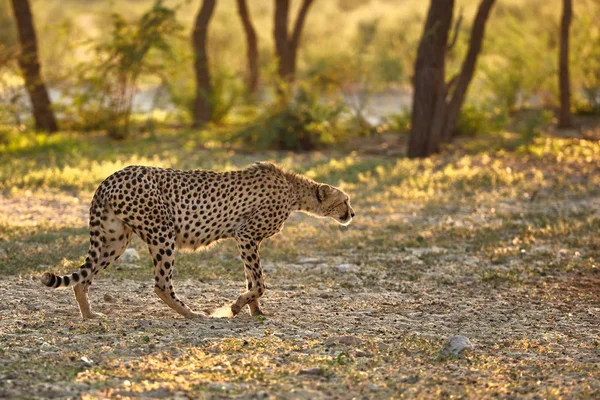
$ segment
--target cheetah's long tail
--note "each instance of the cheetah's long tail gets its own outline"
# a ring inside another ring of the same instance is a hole
[[[49,272],[42,274],[41,281],[45,286],[53,288],[65,288],[75,284],[79,282],[85,281],[86,278],[92,274],[92,268],[88,267],[83,264],[78,271],[67,275],[61,276]]]

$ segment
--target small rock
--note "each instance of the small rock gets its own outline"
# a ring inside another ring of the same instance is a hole
[[[178,274],[178,270],[176,268],[172,268],[172,277],[176,277]]]
[[[356,357],[371,357],[371,354],[362,350],[356,350],[354,353]]]
[[[105,302],[112,303],[116,302],[116,298],[108,293],[105,293],[103,298]]]
[[[87,366],[92,366],[94,365],[94,361],[85,356],[83,356],[79,359]]]
[[[229,392],[233,390],[234,386],[228,383],[222,382],[217,382],[208,385],[208,389],[210,390],[217,391]]]
[[[357,337],[353,336],[336,336],[330,338],[325,341],[325,345],[327,346],[331,346],[336,344],[349,345],[349,346],[358,345],[362,344],[362,340]]]
[[[303,257],[297,261],[297,264],[316,264],[321,260],[317,258]]]
[[[449,337],[444,347],[439,353],[443,356],[453,356],[458,357],[464,352],[472,351],[474,347],[470,341],[466,336],[457,335]]]
[[[337,268],[338,271],[341,272],[355,272],[358,270],[358,266],[355,264],[340,264]]]
[[[400,379],[400,382],[404,383],[413,384],[417,383],[420,379],[419,375],[412,375],[410,376],[405,376]]]
[[[121,257],[121,261],[124,263],[131,264],[136,262],[140,260],[140,257],[137,251],[133,248],[127,248]]]
[[[325,370],[322,368],[310,368],[306,369],[303,369],[299,371],[298,375],[303,375],[320,376],[324,376],[325,374]]]

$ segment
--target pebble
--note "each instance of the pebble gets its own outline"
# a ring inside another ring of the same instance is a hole
[[[316,264],[321,260],[317,258],[303,257],[296,262],[299,264]]]
[[[455,335],[448,338],[444,346],[440,352],[441,355],[446,356],[453,356],[457,357],[464,353],[465,353],[474,349],[474,347],[470,341],[466,336],[459,335]]]
[[[371,357],[371,354],[366,352],[362,350],[356,350],[354,353],[356,357]]]
[[[140,260],[140,257],[137,251],[133,248],[129,248],[125,250],[125,251],[121,257],[122,258],[120,258],[123,263],[131,264],[135,263]]]
[[[109,293],[105,293],[103,298],[105,302],[112,303],[116,302],[116,298],[110,294]]]
[[[306,369],[303,369],[299,371],[298,375],[303,375],[320,376],[324,376],[325,374],[325,372],[323,368],[310,368]]]
[[[362,344],[362,340],[360,338],[353,336],[337,336],[329,338],[325,341],[325,345],[327,346],[331,346],[337,344],[354,346],[352,345],[358,345]]]
[[[85,356],[83,356],[79,359],[87,366],[92,366],[94,365],[94,361]]]
[[[232,385],[228,383],[222,382],[217,382],[215,383],[209,384],[208,387],[209,390],[218,391],[228,392],[232,391],[235,387]]]
[[[340,264],[337,268],[338,271],[341,272],[354,272],[358,271],[358,265],[354,264]]]

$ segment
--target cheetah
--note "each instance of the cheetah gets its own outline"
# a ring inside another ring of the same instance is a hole
[[[310,179],[267,162],[260,162],[242,170],[219,172],[208,170],[194,170],[188,171],[142,166],[129,166],[111,175],[100,184],[93,197],[90,209],[90,243],[85,262],[76,272],[63,276],[45,272],[41,279],[45,286],[55,288],[72,286],[81,315],[85,320],[101,315],[92,312],[88,298],[88,290],[95,276],[119,258],[128,247],[134,233],[146,242],[154,265],[155,284],[154,291],[168,306],[186,318],[210,317],[204,313],[194,312],[176,296],[172,276],[176,250],[202,248],[222,239],[235,239],[245,269],[246,289],[231,306],[225,306],[227,317],[234,317],[248,304],[251,316],[264,315],[259,300],[266,289],[259,254],[261,242],[281,231],[291,212],[300,211],[319,217],[329,217],[343,225],[348,225],[355,215],[348,195],[339,189]]]

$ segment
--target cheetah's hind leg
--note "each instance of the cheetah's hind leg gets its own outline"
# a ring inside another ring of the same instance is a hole
[[[93,280],[98,273],[106,268],[121,256],[127,248],[131,240],[132,234],[132,230],[121,221],[114,213],[110,207],[104,207],[101,218],[96,215],[92,211],[90,222],[90,248],[84,268],[91,269],[90,274],[73,287],[74,294],[82,316],[85,319],[95,318],[104,316],[103,314],[92,312],[89,302],[88,295],[89,288]]]
[[[146,239],[151,256],[152,256],[155,268],[155,286],[154,291],[168,306],[184,317],[191,319],[208,317],[203,313],[198,313],[193,311],[179,299],[175,292],[172,279],[172,273],[175,255],[174,256],[175,242],[174,235],[165,239],[158,247],[152,243],[152,233],[148,233],[142,237]]]

